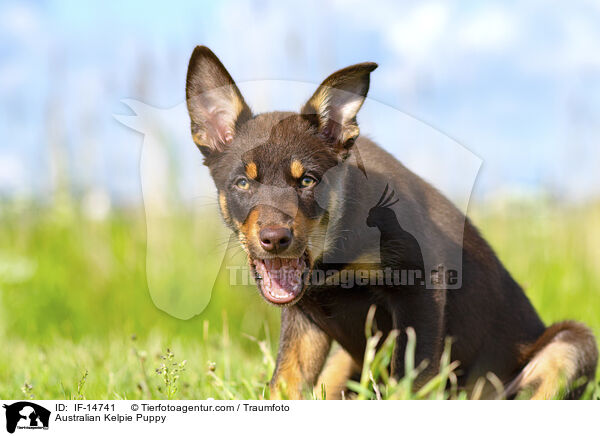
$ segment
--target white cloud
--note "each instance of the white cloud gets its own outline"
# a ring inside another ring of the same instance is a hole
[[[496,6],[492,6],[484,9],[475,14],[471,17],[462,25],[458,29],[458,41],[459,45],[468,50],[473,49],[486,51],[504,49],[517,39],[518,35],[518,25],[515,18],[512,14],[505,10]]]
[[[23,35],[36,32],[39,27],[39,19],[35,10],[26,4],[22,3],[16,3],[4,8],[3,9],[0,20],[0,25],[5,32],[12,33],[16,35]]]
[[[414,58],[419,58],[426,55],[439,43],[447,27],[449,14],[448,7],[442,3],[425,3],[418,6],[411,10],[407,10],[405,14],[400,15],[396,22],[392,26],[387,26],[387,39],[399,54],[408,56]]]

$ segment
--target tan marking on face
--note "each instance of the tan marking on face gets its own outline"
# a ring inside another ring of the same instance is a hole
[[[258,175],[257,165],[253,162],[251,162],[247,164],[245,168],[246,174],[250,179],[256,179]]]
[[[312,219],[306,216],[302,211],[298,210],[297,214],[292,224],[292,231],[296,238],[304,244],[305,244],[309,255],[309,259],[311,268],[314,262],[322,253],[321,247],[323,246],[326,231],[326,227],[321,228],[319,219]]]
[[[224,193],[220,191],[219,196],[219,203],[221,211],[226,221],[230,221],[230,217],[227,205],[226,197]]]
[[[308,244],[311,264],[322,255],[326,249],[328,222],[322,218],[309,218],[299,209],[293,223],[293,233],[298,236]]]
[[[305,238],[310,238],[312,233],[315,229],[319,223],[319,219],[312,219],[303,214],[299,209],[297,214],[292,225],[293,232],[297,235],[302,236]]]
[[[291,171],[291,175],[295,178],[299,178],[303,175],[305,170],[302,164],[299,160],[293,160],[291,163],[290,169]]]
[[[253,238],[256,238],[258,229],[257,220],[258,222],[259,213],[257,209],[255,209],[250,212],[248,216],[244,222],[240,227],[240,229],[244,236],[246,240],[253,240]]]

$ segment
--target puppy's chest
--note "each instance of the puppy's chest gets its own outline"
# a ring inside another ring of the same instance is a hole
[[[375,320],[374,324],[376,328],[386,334],[392,329],[392,319],[387,305],[378,293],[366,287],[358,286],[347,289],[337,286],[328,286],[312,289],[298,304],[303,312],[334,340],[350,353],[357,362],[361,362],[366,344],[365,329],[365,324],[368,311],[372,304],[376,306]]]

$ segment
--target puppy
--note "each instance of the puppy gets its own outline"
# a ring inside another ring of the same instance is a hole
[[[289,398],[299,398],[317,384],[326,390],[328,398],[340,398],[347,381],[361,367],[366,344],[364,325],[370,306],[376,306],[374,322],[384,336],[394,330],[398,333],[389,371],[396,378],[403,377],[407,327],[413,327],[417,338],[415,361],[427,365],[416,381],[417,389],[438,372],[445,337],[453,338],[451,359],[459,362],[458,383],[470,391],[477,380],[491,372],[504,384],[503,396],[510,398],[527,389],[532,398],[552,398],[565,390],[570,398],[580,395],[586,382],[594,379],[598,353],[594,337],[587,327],[570,320],[545,327],[519,285],[513,279],[469,220],[436,190],[371,141],[360,136],[356,118],[369,90],[370,74],[378,65],[366,62],[345,68],[327,77],[297,114],[283,111],[254,115],[228,72],[209,48],[198,46],[194,50],[189,63],[186,94],[193,140],[203,155],[217,189],[222,216],[246,252],[262,298],[281,307],[281,332],[277,363],[270,387],[274,398],[283,386]],[[341,346],[325,365],[333,340]]]

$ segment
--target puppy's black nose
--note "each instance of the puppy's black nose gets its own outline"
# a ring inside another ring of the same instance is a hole
[[[263,249],[270,252],[273,251],[280,252],[286,249],[292,243],[292,234],[290,229],[282,227],[266,227],[261,230],[259,234],[260,243]]]

